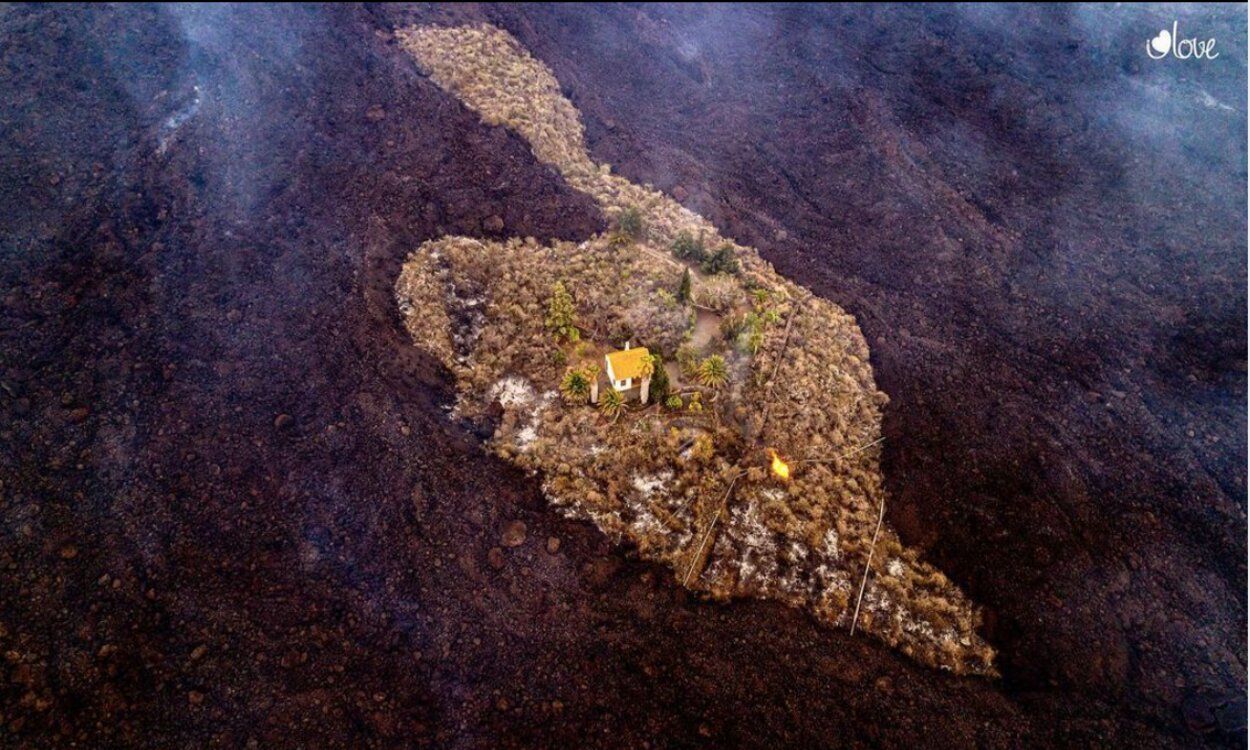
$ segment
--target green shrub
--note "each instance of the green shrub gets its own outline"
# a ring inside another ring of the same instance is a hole
[[[711,275],[720,274],[737,275],[740,270],[740,265],[733,248],[730,244],[726,243],[706,258],[702,263],[701,267],[704,273]]]
[[[678,259],[700,263],[706,259],[706,252],[701,238],[696,238],[688,232],[681,232],[672,244],[672,252]]]
[[[617,220],[618,231],[622,234],[632,239],[637,240],[642,238],[645,230],[645,224],[641,211],[636,207],[631,206],[622,211]]]

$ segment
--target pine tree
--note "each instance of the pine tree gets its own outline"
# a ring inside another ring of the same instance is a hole
[[[670,387],[670,381],[661,356],[658,353],[650,356],[653,362],[653,372],[651,378],[650,392],[653,399],[658,403],[663,403],[668,398]]]
[[[683,304],[687,304],[691,301],[692,289],[692,283],[690,271],[687,267],[683,272],[676,296],[677,301]]]
[[[570,341],[578,341],[581,333],[575,324],[575,307],[571,296],[562,281],[557,281],[553,286],[545,323],[547,327],[557,339],[564,338]]]

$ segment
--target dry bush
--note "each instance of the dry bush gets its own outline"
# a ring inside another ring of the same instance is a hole
[[[740,283],[732,277],[725,275],[717,275],[698,282],[694,288],[694,300],[696,305],[718,312],[724,312],[745,303],[746,297]]]

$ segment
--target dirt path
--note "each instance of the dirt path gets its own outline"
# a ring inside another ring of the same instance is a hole
[[[696,319],[690,343],[697,349],[702,349],[718,335],[721,316],[714,312],[703,308],[696,308]]]

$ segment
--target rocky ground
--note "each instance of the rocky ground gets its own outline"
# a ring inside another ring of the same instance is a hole
[[[1246,10],[883,9],[391,8],[3,7],[0,11],[0,572],[0,744],[9,746],[644,745],[1245,746]],[[884,392],[889,521],[986,609],[1003,679],[955,679],[774,603],[703,604],[585,524],[562,520],[548,509],[534,480],[483,453],[475,437],[446,418],[451,382],[401,331],[391,292],[403,257],[423,240],[446,234],[578,239],[606,226],[600,212],[504,129],[488,127],[418,73],[389,32],[402,24],[477,19],[503,26],[550,66],[584,116],[592,154],[635,182],[651,182],[765,255],[782,273],[858,316]],[[1217,61],[1148,61],[1143,44],[1179,12],[1181,28],[1220,40]]]

